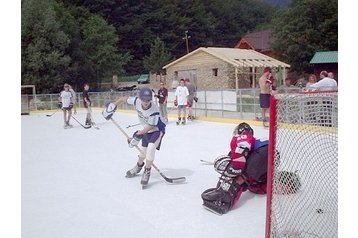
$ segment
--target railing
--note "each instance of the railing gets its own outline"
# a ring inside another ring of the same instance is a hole
[[[253,119],[261,115],[261,110],[259,104],[259,89],[239,89],[237,95],[235,90],[222,90],[200,91],[197,92],[198,101],[193,104],[193,112],[195,116],[215,117],[219,117],[237,119]],[[30,111],[41,110],[54,110],[58,108],[58,100],[59,94],[37,94],[35,99],[30,95],[26,96],[28,97]],[[103,108],[106,102],[111,102],[120,96],[134,96],[138,95],[138,90],[133,91],[117,92],[116,91],[108,92],[91,92],[89,93],[92,103],[92,107],[98,107]],[[169,91],[167,108],[169,114],[177,112],[177,108],[174,105],[175,91]],[[82,93],[76,93],[76,105],[77,109],[83,108],[83,102]],[[124,104],[120,108],[122,109],[134,110],[132,106]]]

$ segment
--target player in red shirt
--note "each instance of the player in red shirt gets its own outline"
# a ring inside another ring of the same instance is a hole
[[[245,169],[247,169],[247,160],[250,156],[251,152],[255,149],[255,144],[259,144],[255,138],[253,129],[246,123],[240,123],[235,129],[230,145],[230,151],[228,156],[222,156],[215,160],[214,164],[215,170],[221,174],[216,188],[211,188],[204,191],[201,196],[203,200],[203,206],[209,210],[220,215],[228,212],[233,205],[239,200],[241,193],[247,189],[250,185],[249,183],[254,181],[249,179]],[[263,163],[259,162],[258,164],[262,164],[261,168],[257,168],[266,175],[267,167],[264,166],[267,164],[267,141],[264,145],[259,145],[259,148],[264,147],[266,152],[262,155],[254,156],[258,159],[253,159],[253,161],[258,160],[263,161]],[[266,181],[263,182],[266,186]]]

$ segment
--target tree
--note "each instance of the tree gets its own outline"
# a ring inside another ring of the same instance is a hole
[[[272,45],[275,54],[279,56],[281,60],[285,61],[291,64],[291,70],[301,72],[310,71],[310,66],[309,62],[316,51],[336,51],[338,48],[338,0],[293,0],[287,9],[284,9],[279,12],[273,21],[273,38],[275,39]]]
[[[129,54],[119,54],[116,46],[118,39],[114,27],[110,25],[101,17],[97,15],[93,15],[84,23],[83,28],[83,40],[81,43],[81,47],[85,52],[86,58],[85,63],[90,66],[89,68],[94,74],[99,86],[105,77],[109,77],[115,74],[123,73],[123,67],[131,58]]]
[[[150,55],[149,56],[145,56],[143,60],[144,68],[152,73],[161,74],[163,71],[162,67],[168,63],[173,60],[173,56],[166,49],[163,41],[158,37],[157,37],[152,44],[150,51]]]
[[[70,57],[65,55],[65,51],[69,44],[69,38],[61,29],[55,18],[55,13],[51,1],[45,0],[25,0],[22,2],[21,17],[22,15],[21,24],[21,53],[22,77],[21,84],[35,84],[38,91],[44,93],[57,89],[59,85],[63,83],[63,75],[70,62]]]

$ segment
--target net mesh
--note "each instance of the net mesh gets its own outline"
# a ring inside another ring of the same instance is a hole
[[[274,143],[273,151],[279,151],[273,156],[272,171],[272,190],[268,189],[271,195],[270,212],[270,237],[320,237],[325,238],[338,237],[338,121],[338,96],[336,92],[328,92],[324,93],[294,94],[283,94],[275,95],[276,107],[276,115],[270,115],[276,117],[275,125],[270,125],[270,133],[273,133]]]

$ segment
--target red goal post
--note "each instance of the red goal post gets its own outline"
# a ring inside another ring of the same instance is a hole
[[[328,92],[314,92],[271,95],[270,109],[269,154],[267,193],[266,229],[266,238],[279,238],[322,237],[338,237],[338,94],[336,90]]]

